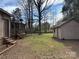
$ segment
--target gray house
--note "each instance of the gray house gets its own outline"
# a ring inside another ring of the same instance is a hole
[[[11,15],[7,12],[4,10],[0,8],[0,38],[3,37],[9,37],[10,27],[10,19]]]
[[[25,34],[25,24],[24,23],[20,23],[15,21],[11,21],[11,25],[10,36],[13,37],[17,34],[20,35],[21,34]]]
[[[0,8],[0,45],[1,45],[2,39],[1,38],[4,37],[10,37],[10,19],[11,15],[6,11]]]
[[[76,19],[73,17],[64,21],[61,21],[54,26],[54,33],[55,37],[57,37],[59,39],[79,39],[79,18],[77,16]]]

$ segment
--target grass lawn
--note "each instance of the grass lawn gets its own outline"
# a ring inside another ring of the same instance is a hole
[[[55,40],[51,37],[53,37],[53,34],[49,34],[51,33],[47,34],[44,34],[40,35],[36,34],[32,34],[32,35],[25,38],[24,37],[23,43],[24,41],[24,45],[26,45],[30,47],[33,53],[34,54],[35,54],[38,59],[72,59],[69,54],[70,53],[65,53],[67,52],[65,48],[65,45],[61,42],[59,42]]]

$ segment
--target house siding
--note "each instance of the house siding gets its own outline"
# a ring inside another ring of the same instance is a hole
[[[2,37],[9,37],[9,24],[10,16],[9,16],[6,14],[2,12],[0,12],[0,47],[2,44],[2,40],[3,42]]]
[[[9,37],[9,24],[10,16],[7,15],[7,14],[0,12],[1,16],[1,20],[3,25],[3,31],[2,34],[3,32],[3,37]]]
[[[2,22],[5,22],[1,19],[1,15],[0,17],[0,38],[3,37],[4,34],[3,31],[4,33],[3,29],[4,23]]]
[[[61,39],[62,37],[62,29],[60,28],[58,28],[58,35],[57,33],[58,36],[57,37]]]
[[[1,17],[1,14],[0,16],[0,45],[2,45],[2,39],[1,39],[4,35],[3,31],[4,33],[3,25],[4,27],[4,23],[2,22],[4,22]]]

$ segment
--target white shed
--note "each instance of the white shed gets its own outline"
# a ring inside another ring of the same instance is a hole
[[[68,20],[63,21],[56,25],[55,26],[54,31],[55,29],[54,34],[58,39],[79,39],[79,18],[75,19],[74,17]]]

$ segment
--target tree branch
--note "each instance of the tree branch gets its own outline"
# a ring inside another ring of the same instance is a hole
[[[38,4],[34,1],[36,0],[33,0],[35,5],[36,5],[37,8],[38,6]]]
[[[42,11],[46,8],[48,1],[49,0],[46,0],[46,3],[44,8],[42,8],[44,9],[40,11]]]
[[[49,9],[54,4],[55,0],[53,1],[53,3],[49,6],[46,8],[47,5],[45,7],[41,12],[43,12],[45,10]],[[48,2],[48,0],[47,1]],[[46,4],[47,4],[47,3]]]
[[[34,17],[40,17],[38,15],[34,15]]]

